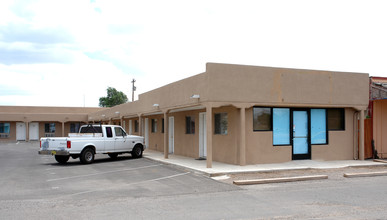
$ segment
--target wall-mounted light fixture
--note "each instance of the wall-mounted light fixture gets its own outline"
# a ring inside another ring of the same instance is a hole
[[[121,112],[118,111],[116,112],[115,113],[115,114],[119,114]]]
[[[199,99],[200,97],[200,95],[198,94],[194,94],[189,98],[194,99]]]
[[[159,104],[153,104],[153,107],[159,107]]]

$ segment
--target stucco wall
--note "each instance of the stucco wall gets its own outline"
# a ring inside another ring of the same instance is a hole
[[[162,152],[164,149],[164,133],[162,133],[162,123],[163,115],[156,115],[154,116],[150,116],[148,121],[149,125],[148,127],[149,129],[149,149],[153,150],[160,151]],[[152,119],[157,119],[157,130],[156,132],[152,132]]]
[[[213,119],[212,123],[213,131],[212,130],[213,136],[212,140],[213,142],[213,160],[219,162],[234,164],[238,164],[239,155],[238,151],[238,147],[239,125],[239,111],[234,107],[223,107],[219,108],[213,108]],[[214,134],[215,126],[215,113],[227,113],[228,123],[228,131],[226,135],[218,134]]]
[[[184,112],[178,112],[169,114],[168,117],[173,116],[174,118],[174,152],[175,154],[189,157],[194,158],[198,158],[199,156],[199,111],[186,111]],[[193,116],[195,119],[195,134],[186,134],[186,116]]]
[[[355,106],[357,105],[366,107],[368,102],[368,74],[326,71],[277,68],[253,66],[231,65],[208,63],[206,70],[209,80],[209,99],[224,102],[238,102],[259,103],[263,105],[283,105],[292,106],[297,105],[302,106],[323,105]]]
[[[286,162],[292,160],[292,149],[291,145],[287,146],[273,146],[273,136],[272,131],[253,131],[253,108],[248,108],[250,109],[246,109],[246,163],[249,164],[275,163]]]
[[[345,111],[345,131],[328,131],[329,137],[329,141],[328,145],[312,145],[312,160],[350,160],[354,159],[354,142],[353,138],[354,134],[354,116],[355,110],[346,108]]]

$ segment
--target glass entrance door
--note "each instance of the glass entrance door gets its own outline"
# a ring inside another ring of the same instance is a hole
[[[300,159],[309,159],[311,158],[310,149],[309,132],[308,111],[306,110],[293,110],[293,136],[292,134],[293,140],[293,153],[292,158],[293,160]]]

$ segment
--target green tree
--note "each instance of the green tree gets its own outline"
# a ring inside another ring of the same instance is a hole
[[[112,107],[121,104],[126,103],[128,100],[127,96],[122,92],[121,91],[117,91],[115,88],[109,87],[107,89],[107,97],[100,97],[99,100],[99,106],[102,107]]]

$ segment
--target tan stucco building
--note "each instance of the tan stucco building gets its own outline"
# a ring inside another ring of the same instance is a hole
[[[129,134],[144,135],[149,149],[163,152],[166,159],[170,153],[195,158],[207,158],[207,167],[212,167],[212,161],[241,165],[251,164],[284,162],[296,159],[337,160],[364,158],[363,146],[364,132],[360,132],[358,142],[357,118],[364,119],[364,111],[368,107],[369,81],[368,74],[263,67],[225,64],[207,63],[205,72],[170,84],[139,95],[139,100],[107,109],[89,108],[68,108],[58,113],[49,108],[40,110],[49,120],[45,119],[40,121],[56,121],[64,134],[69,122],[97,122],[121,124]],[[27,119],[23,120],[23,112],[28,113],[30,107],[0,107],[0,122],[11,122],[11,131],[17,122],[31,122],[30,115],[26,114]],[[8,108],[19,108],[19,116],[8,117],[13,113],[2,110]],[[16,134],[10,131],[10,140]],[[360,131],[364,127],[364,123],[360,123]],[[77,118],[73,119],[71,110]]]

